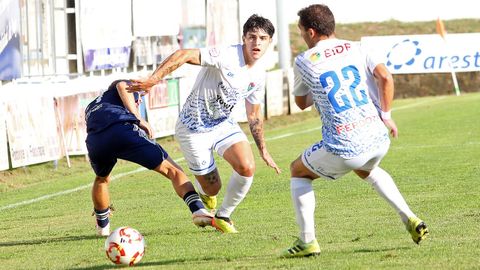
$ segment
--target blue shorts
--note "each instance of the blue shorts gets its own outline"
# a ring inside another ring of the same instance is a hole
[[[157,143],[153,140],[149,139],[146,133],[134,123],[125,122],[123,123],[117,123],[100,132],[88,134],[86,140],[86,144],[91,165],[97,176],[104,177],[109,175],[117,161],[117,158],[127,160],[138,164],[150,169],[154,169],[161,164],[164,160],[168,158],[168,153]]]

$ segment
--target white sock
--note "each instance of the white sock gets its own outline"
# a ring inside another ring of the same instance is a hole
[[[300,238],[304,243],[308,243],[315,239],[314,210],[315,212],[315,197],[312,185],[312,180],[306,178],[302,178],[292,177],[290,182],[291,186],[291,195],[296,215],[296,221],[300,228]]]
[[[377,167],[371,171],[369,176],[364,179],[371,184],[378,194],[384,198],[399,214],[401,218],[403,223],[406,224],[409,217],[415,217],[414,213],[410,209],[394,182],[390,175],[385,171],[379,167]]]
[[[206,195],[205,191],[204,193],[202,186],[201,188],[201,185],[197,179],[195,177],[193,184],[194,182],[194,185],[196,189],[196,190],[199,194]]]
[[[217,211],[216,215],[220,217],[225,217],[229,218],[232,213],[239,203],[244,199],[250,188],[252,184],[253,180],[253,176],[249,177],[241,176],[234,170],[229,181],[226,191],[221,207]]]
[[[204,208],[202,208],[198,210],[192,213],[192,214],[197,215],[211,215],[211,213]]]

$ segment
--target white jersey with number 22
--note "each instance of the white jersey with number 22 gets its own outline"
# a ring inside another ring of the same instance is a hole
[[[359,44],[351,41],[336,39],[321,40],[316,46],[304,52],[296,57],[294,67],[295,81],[294,96],[304,96],[311,92],[314,104],[320,113],[322,124],[322,142],[328,151],[345,158],[351,158],[375,149],[380,145],[389,142],[388,131],[380,118],[369,94],[369,90],[378,87],[374,84],[373,75],[373,70],[378,63],[373,60],[367,55],[363,54]]]

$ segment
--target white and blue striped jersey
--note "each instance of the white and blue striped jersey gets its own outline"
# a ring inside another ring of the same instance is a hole
[[[244,59],[242,44],[221,48],[214,47],[200,49],[201,65],[203,66],[198,75],[192,90],[186,101],[180,114],[180,121],[193,132],[208,132],[231,117],[232,110],[237,103],[245,99],[253,104],[258,104],[263,101],[266,73],[261,63],[257,62],[253,67],[247,68]]]
[[[321,41],[314,47],[302,53],[296,57],[294,67],[295,80],[293,95],[298,96],[304,96],[312,92],[313,102],[320,114],[323,125],[322,130],[323,143],[328,151],[345,158],[351,158],[373,149],[384,143],[389,142],[388,131],[380,118],[369,94],[370,91],[378,91],[373,75],[373,70],[378,63],[367,55],[362,52],[359,44],[351,41],[335,39],[329,39]]]

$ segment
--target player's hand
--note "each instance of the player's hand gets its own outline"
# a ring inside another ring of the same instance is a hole
[[[152,78],[146,78],[148,79],[138,80],[131,80],[131,82],[127,88],[127,91],[131,93],[134,92],[139,92],[143,91],[142,95],[144,95],[148,93],[151,89],[153,86],[157,84],[157,81]]]
[[[388,119],[384,119],[383,121],[386,126],[390,131],[390,133],[393,138],[397,138],[398,136],[398,129],[396,125],[396,124],[392,118]]]
[[[153,139],[153,131],[149,123],[142,119],[141,118],[139,125],[140,128],[145,131],[149,139]]]
[[[268,166],[274,169],[275,169],[276,173],[279,174],[281,173],[281,170],[277,165],[273,159],[267,151],[264,151],[261,155],[262,159],[265,161]]]

